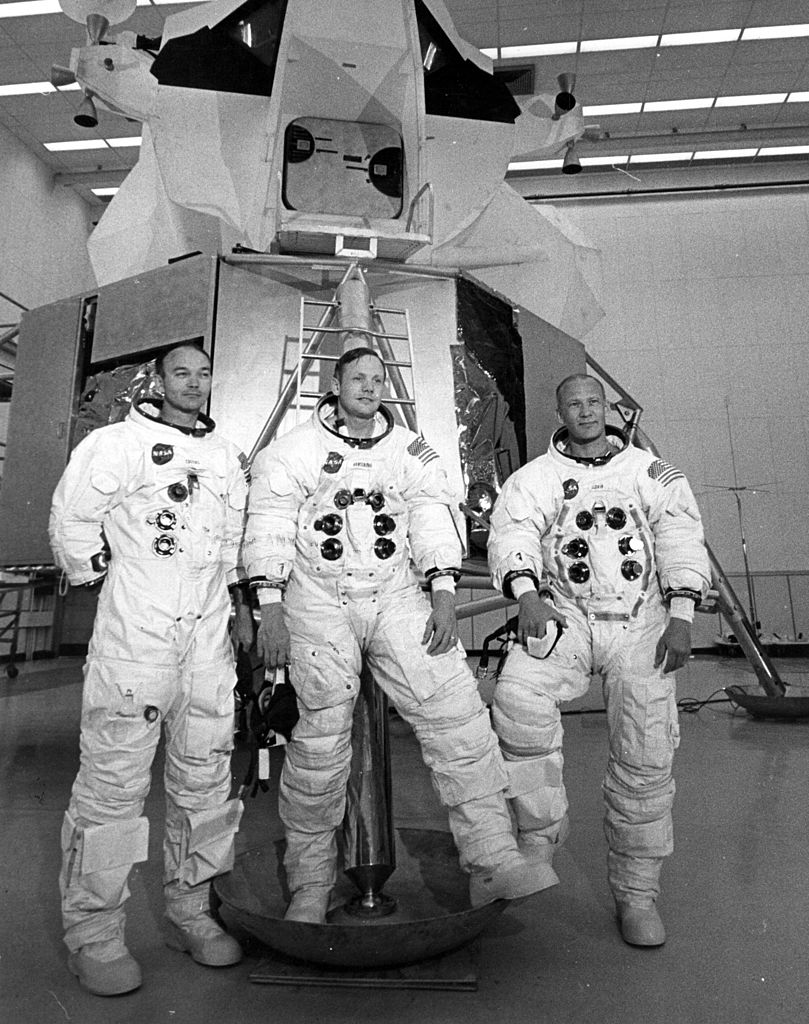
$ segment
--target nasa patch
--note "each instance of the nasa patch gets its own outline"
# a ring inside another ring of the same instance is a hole
[[[153,446],[151,453],[152,461],[157,465],[165,465],[173,459],[174,455],[174,450],[172,445],[158,443]]]
[[[563,489],[565,498],[569,500],[573,498],[578,494],[579,488],[577,481],[571,478],[563,482]]]
[[[338,472],[342,465],[344,460],[342,455],[334,451],[330,451],[322,468],[325,473],[334,474]]]

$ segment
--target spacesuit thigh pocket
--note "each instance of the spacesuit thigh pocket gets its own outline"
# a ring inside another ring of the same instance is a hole
[[[428,644],[423,644],[423,635],[431,610],[429,600],[419,591],[398,595],[385,610],[375,633],[372,653],[369,657],[369,663],[376,680],[382,688],[393,687],[394,700],[397,691],[403,690],[405,695],[412,694],[419,703],[426,700],[447,683],[467,673],[465,654],[460,643],[443,654],[427,655]]]
[[[293,644],[292,658],[289,669],[290,681],[300,703],[310,710],[316,710],[333,707],[355,698],[358,691],[358,674],[351,662],[351,652],[342,653],[330,645],[316,647],[312,644]]]
[[[679,726],[673,684],[656,680],[624,684],[620,708],[611,709],[608,715],[612,750],[616,753],[614,735],[620,736],[618,761],[639,767],[666,769],[671,765],[679,740]]]
[[[180,748],[184,756],[197,760],[207,760],[213,752],[230,752],[233,748],[234,716],[234,691],[236,683],[235,669],[228,661],[193,666],[190,670],[190,691],[182,722]]]
[[[89,658],[85,666],[82,711],[83,740],[97,766],[111,758],[119,758],[127,754],[134,758],[150,758],[159,738],[159,730],[152,728],[144,716],[145,704],[165,706],[168,690],[158,670],[153,678],[149,678],[150,671],[141,664],[101,658]]]

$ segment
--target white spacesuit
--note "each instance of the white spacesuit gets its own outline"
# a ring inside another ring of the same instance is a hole
[[[131,408],[126,420],[94,431],[76,447],[54,495],[49,529],[55,558],[75,586],[102,579],[108,561],[85,668],[81,731],[81,761],[62,831],[63,864],[60,879],[65,942],[73,954],[84,947],[121,950],[130,868],[147,857],[148,821],[142,814],[162,724],[166,733],[165,768],[166,820],[164,848],[166,912],[169,922],[181,927],[208,912],[210,878],[231,868],[241,802],[229,799],[233,721],[234,657],[227,633],[230,608],[228,584],[236,583],[247,487],[238,449],[213,433],[213,422],[201,416],[195,430],[161,422],[157,403],[145,402]]]
[[[512,647],[494,691],[493,720],[520,794],[512,802],[523,848],[549,860],[566,833],[568,804],[562,777],[562,727],[558,704],[586,693],[592,672],[602,675],[609,736],[609,759],[603,786],[610,886],[618,904],[649,906],[657,898],[661,860],[672,852],[673,756],[679,737],[674,676],[654,667],[657,644],[667,625],[671,599],[692,610],[707,590],[710,574],[699,512],[684,474],[654,456],[629,445],[621,430],[606,428],[612,452],[595,460],[565,454],[566,428],[556,431],[547,453],[515,472],[506,482],[490,519],[489,558],[495,584],[509,595],[517,581],[527,579],[548,595],[568,623],[554,646],[531,655],[523,644]]]
[[[395,424],[384,406],[378,410],[376,436],[358,439],[339,434],[334,415],[335,398],[326,396],[311,419],[267,446],[254,462],[244,557],[253,585],[284,589],[284,617],[290,636],[290,677],[297,693],[301,717],[287,748],[278,801],[288,840],[285,864],[290,891],[331,890],[336,878],[336,830],[343,820],[351,754],[352,719],[363,658],[377,682],[414,730],[441,801],[449,810],[449,820],[464,869],[471,874],[470,896],[474,904],[531,893],[557,882],[554,873],[529,864],[518,852],[505,797],[508,779],[497,742],[460,645],[431,657],[422,640],[431,609],[411,566],[411,559],[430,581],[455,573],[463,552],[451,512],[452,497],[437,455],[421,436]]]

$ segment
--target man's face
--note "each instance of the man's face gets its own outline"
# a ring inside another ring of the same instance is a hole
[[[206,405],[211,389],[211,373],[210,360],[205,353],[193,346],[184,346],[170,352],[164,360],[162,379],[164,390],[164,410],[175,411],[184,414],[197,414]]]
[[[587,379],[573,381],[566,386],[560,396],[557,413],[559,421],[568,429],[570,441],[581,445],[586,445],[599,440],[605,436],[605,402],[603,393],[597,381]]]
[[[333,391],[338,397],[338,405],[343,415],[359,419],[372,419],[378,410],[381,400],[385,376],[383,364],[380,359],[372,355],[365,355],[343,367],[342,380],[333,379]]]

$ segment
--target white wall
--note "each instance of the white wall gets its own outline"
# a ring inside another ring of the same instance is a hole
[[[70,188],[53,184],[51,170],[0,125],[0,292],[10,297],[14,303],[0,297],[0,323],[11,324],[18,322],[22,312],[15,303],[32,309],[94,286],[94,278],[86,251],[86,240],[92,227],[90,207]],[[0,442],[6,442],[9,405],[3,402],[0,406]],[[13,355],[3,352],[0,362],[13,364]],[[0,446],[0,474],[1,478],[4,449]]]
[[[0,195],[2,199],[2,229],[0,233],[0,290],[30,309],[94,286],[94,279],[86,251],[86,241],[92,226],[90,207],[68,187],[53,184],[51,170],[0,125]]]
[[[565,202],[562,208],[602,250],[606,317],[584,340],[588,352],[645,407],[641,424],[665,458],[683,468],[700,500],[710,543],[727,573],[743,570],[737,509],[733,493],[713,488],[734,485],[731,436],[739,486],[759,485],[768,493],[742,494],[744,525],[752,570],[809,569],[809,421],[806,415],[809,371],[809,193],[786,189],[682,196]]]

